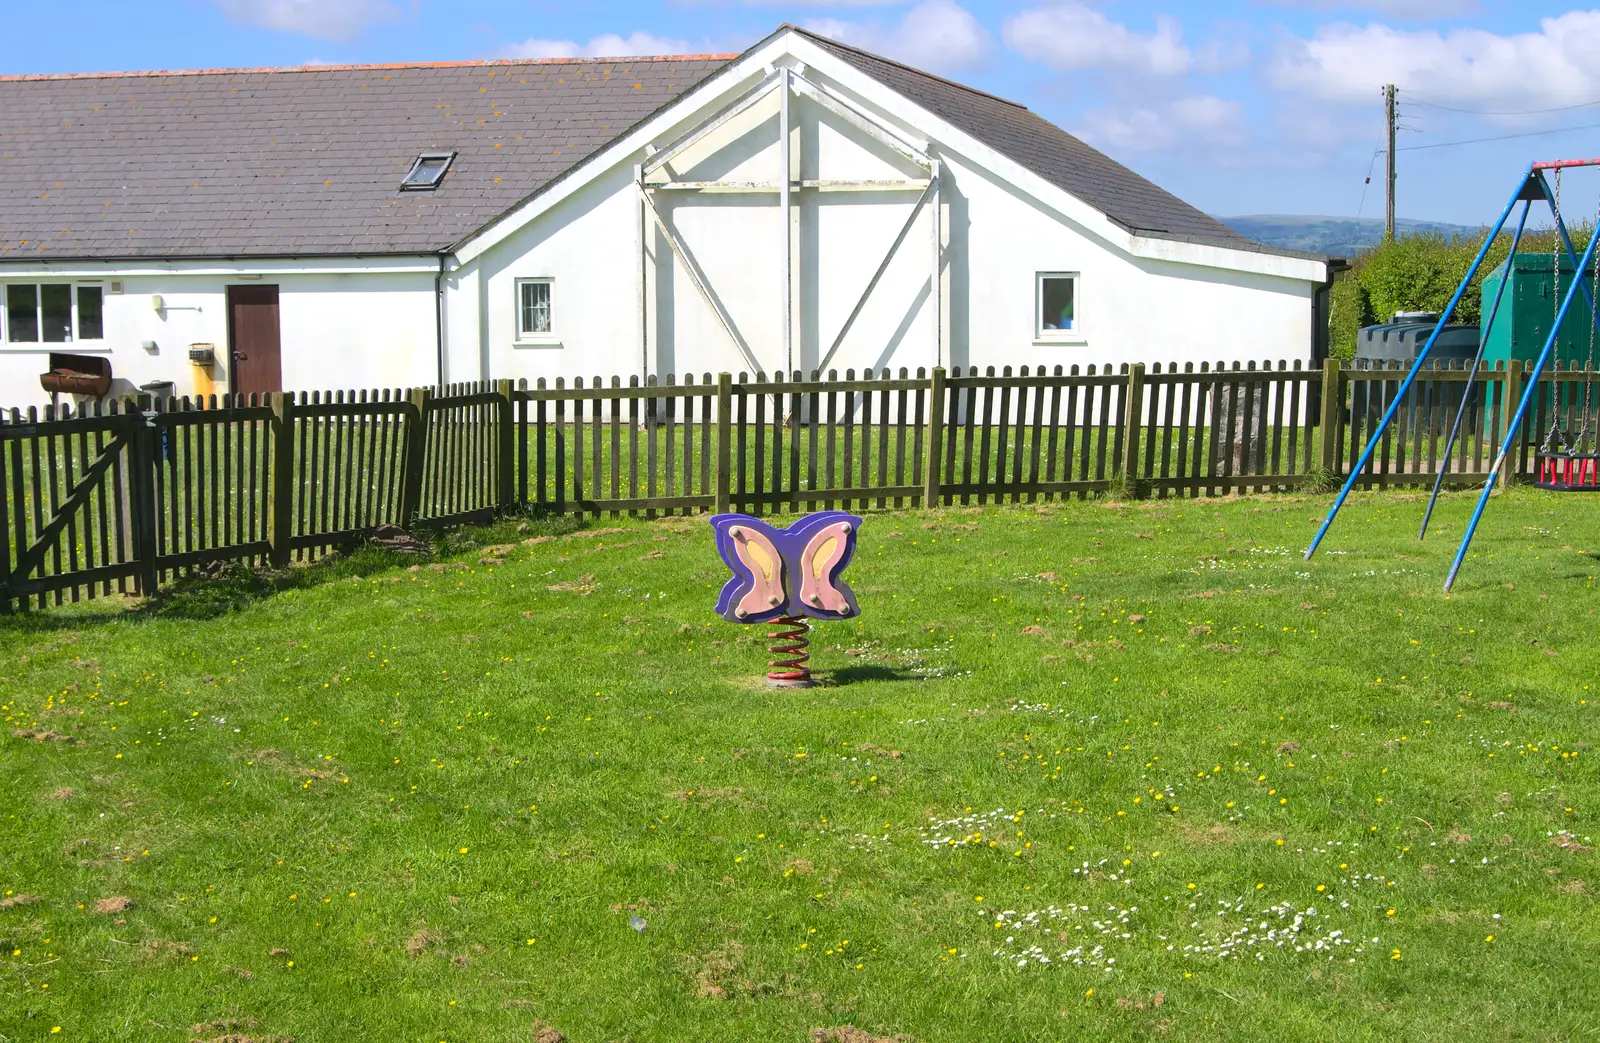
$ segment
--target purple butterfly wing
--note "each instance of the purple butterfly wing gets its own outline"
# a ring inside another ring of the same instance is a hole
[[[779,531],[752,517],[735,514],[723,514],[712,519],[720,555],[734,575],[723,587],[716,608],[717,613],[732,622],[747,623],[763,622],[783,615],[787,609],[788,597],[785,586],[786,563],[778,545]]]

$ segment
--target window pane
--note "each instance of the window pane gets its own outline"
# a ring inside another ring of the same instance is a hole
[[[551,332],[551,284],[544,282],[528,282],[521,285],[521,332],[525,334],[544,334]]]
[[[429,159],[418,162],[410,182],[414,184],[430,185],[436,183],[443,174],[445,167],[445,161],[438,159]]]
[[[78,291],[79,340],[103,340],[102,288],[98,286],[79,286]]]
[[[12,284],[7,287],[6,298],[9,340],[13,342],[38,342],[39,336],[37,310],[37,286],[32,284]]]
[[[43,336],[45,342],[67,342],[72,341],[71,286],[63,284],[46,284],[41,287]]]
[[[1042,279],[1042,329],[1047,330],[1070,330],[1075,328],[1075,277],[1056,277]]]
[[[421,156],[403,180],[401,188],[412,189],[431,189],[437,186],[448,169],[453,157],[449,155]]]

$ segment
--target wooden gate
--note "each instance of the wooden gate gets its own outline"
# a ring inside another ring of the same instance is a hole
[[[1,612],[36,601],[39,606],[112,593],[149,592],[154,590],[150,487],[147,475],[137,473],[136,461],[151,457],[146,444],[153,432],[137,412],[121,412],[113,405],[74,417],[68,408],[59,412],[47,407],[42,420],[34,408],[24,416],[15,410],[0,427],[0,533]]]

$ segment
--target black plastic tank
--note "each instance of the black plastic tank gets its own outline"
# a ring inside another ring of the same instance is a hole
[[[1400,312],[1395,314],[1391,322],[1362,328],[1358,333],[1355,355],[1356,362],[1412,364],[1440,318],[1437,313],[1421,312]],[[1479,327],[1471,325],[1445,325],[1428,356],[1430,360],[1442,364],[1457,360],[1470,361],[1476,354],[1479,342]]]

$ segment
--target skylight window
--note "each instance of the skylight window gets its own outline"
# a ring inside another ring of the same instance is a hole
[[[448,170],[457,153],[451,152],[426,152],[419,155],[413,166],[403,180],[400,189],[404,191],[431,191],[438,187]]]

